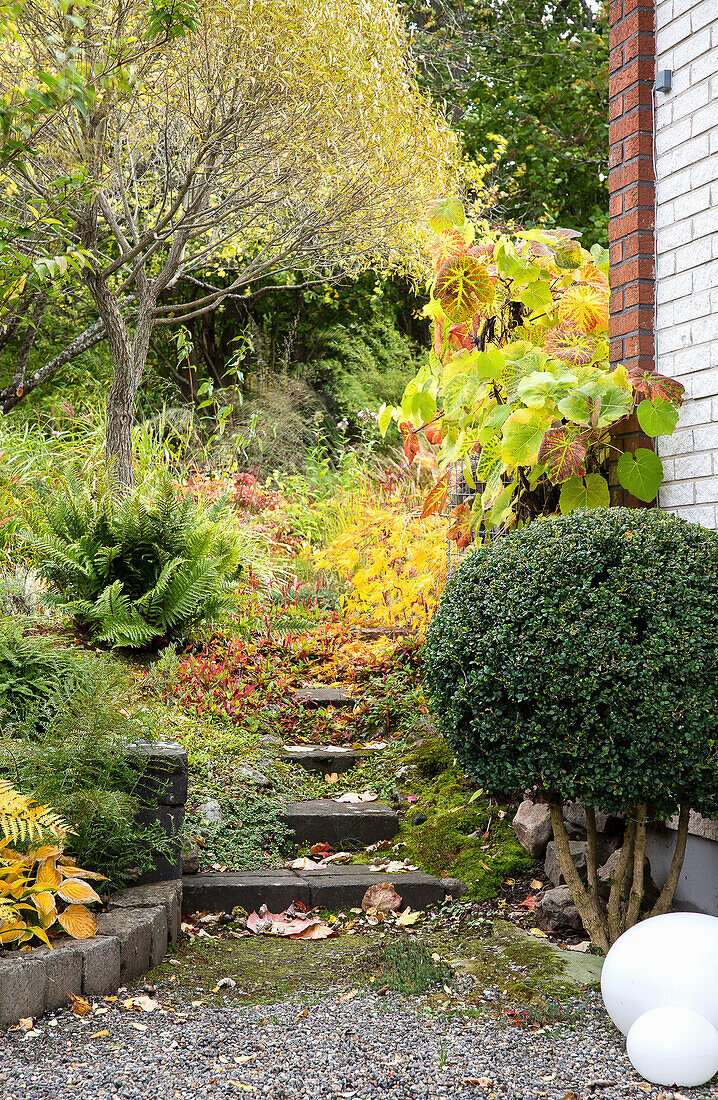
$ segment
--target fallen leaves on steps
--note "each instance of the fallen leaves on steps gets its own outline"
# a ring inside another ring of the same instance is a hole
[[[296,939],[319,940],[336,934],[334,929],[315,915],[316,910],[308,910],[300,903],[294,903],[281,913],[273,914],[264,905],[260,907],[259,912],[252,912],[247,919],[247,929],[254,934],[264,934]]]

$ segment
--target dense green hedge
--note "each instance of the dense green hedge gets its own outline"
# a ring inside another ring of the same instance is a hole
[[[605,509],[539,521],[471,553],[456,572],[428,632],[425,654],[427,691],[443,732],[457,756],[480,785],[502,790],[540,787],[565,799],[579,798],[614,813],[647,800],[656,814],[668,813],[681,801],[710,814],[718,811],[718,534],[657,510]]]

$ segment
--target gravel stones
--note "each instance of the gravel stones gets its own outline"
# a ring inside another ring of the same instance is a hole
[[[60,1014],[55,1027],[41,1026],[41,1034],[28,1040],[17,1031],[1,1040],[0,1093],[28,1100],[45,1100],[51,1096],[82,1095],[83,1100],[138,1100],[149,1095],[158,1100],[221,1100],[244,1095],[275,1100],[437,1100],[473,1100],[494,1095],[509,1100],[561,1100],[570,1090],[577,1098],[600,1094],[603,1100],[658,1097],[659,1087],[646,1087],[626,1059],[622,1038],[604,1015],[597,994],[590,994],[582,1006],[580,1023],[533,1031],[507,1025],[489,1014],[467,1017],[459,1013],[426,1013],[423,1000],[407,1000],[390,992],[382,997],[361,992],[347,1000],[345,987],[269,1005],[237,1006],[226,999],[218,1006],[174,1000],[173,1010],[138,1015],[115,1006],[98,1021]],[[109,1036],[89,1037],[106,1030]]]

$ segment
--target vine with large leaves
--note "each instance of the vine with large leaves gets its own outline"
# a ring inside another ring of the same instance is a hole
[[[433,351],[405,391],[400,406],[381,408],[378,422],[383,433],[395,419],[403,436],[407,461],[430,470],[434,483],[424,502],[424,517],[445,507],[452,465],[462,461],[467,498],[453,509],[449,537],[463,547],[475,536],[524,524],[537,516],[605,506],[610,502],[608,475],[612,457],[619,484],[640,501],[652,502],[664,477],[660,457],[647,446],[623,454],[611,439],[616,427],[635,414],[642,430],[650,437],[673,433],[684,389],[679,382],[639,368],[608,364],[609,285],[607,252],[597,244],[589,252],[580,245],[577,232],[564,229],[518,231],[509,237],[473,227],[457,197],[434,202],[430,214],[432,233],[428,246],[435,271],[425,312],[434,322]]]

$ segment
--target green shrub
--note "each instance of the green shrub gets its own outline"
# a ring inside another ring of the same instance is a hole
[[[26,539],[35,552],[38,572],[52,585],[48,599],[73,617],[79,629],[98,641],[116,647],[145,648],[184,638],[189,630],[201,621],[214,619],[230,606],[244,555],[248,557],[252,543],[234,525],[223,501],[203,509],[190,495],[180,496],[167,478],[143,483],[123,499],[111,492],[107,479],[98,474],[87,478],[73,468],[53,486],[36,495],[24,510],[28,527]]]
[[[625,813],[627,846],[644,846],[646,823],[653,816],[664,817],[681,807],[685,832],[689,807],[711,815],[718,812],[718,534],[657,510],[606,509],[539,521],[473,552],[455,573],[427,634],[425,654],[426,686],[442,732],[476,783],[490,790],[538,788],[553,805],[554,830],[562,830],[561,802],[576,799],[612,814]],[[638,918],[635,897],[625,909],[614,912],[614,930]],[[675,889],[674,867],[666,886]]]

